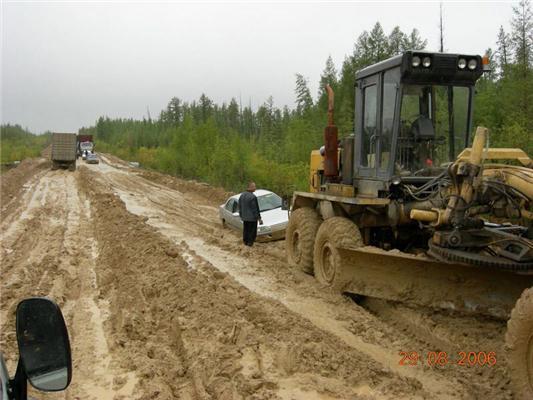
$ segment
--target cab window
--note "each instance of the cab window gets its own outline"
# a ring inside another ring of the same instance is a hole
[[[363,105],[363,117],[362,152],[362,166],[371,168],[375,167],[375,142],[377,131],[377,85],[372,85],[364,88],[363,95],[364,102]]]
[[[382,131],[380,137],[380,170],[387,170],[389,165],[392,141],[397,94],[398,90],[399,73],[399,69],[394,69],[385,72],[383,76],[382,113]]]
[[[459,152],[464,148],[467,135],[470,89],[466,87],[462,87],[431,85],[403,85],[402,92],[400,122],[400,128],[396,161],[396,172],[400,174],[430,174],[434,168],[443,167],[446,163],[454,161]]]

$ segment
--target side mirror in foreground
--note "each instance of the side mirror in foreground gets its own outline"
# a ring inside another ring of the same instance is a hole
[[[65,322],[60,309],[56,303],[46,298],[30,298],[19,302],[16,313],[16,333],[20,357],[16,375],[14,381],[27,378],[32,386],[41,391],[60,391],[67,388],[71,380],[72,375],[71,352],[68,334]]]

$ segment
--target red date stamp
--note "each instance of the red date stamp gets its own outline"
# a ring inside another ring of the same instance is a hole
[[[415,351],[405,352],[407,351],[400,351],[399,355],[401,358],[399,362],[399,366],[415,366],[421,364],[431,366],[439,366],[456,365],[460,366],[473,367],[477,366],[481,367],[485,366],[492,367],[496,365],[497,363],[496,353],[494,351],[488,352],[482,351],[476,352],[472,351],[468,352],[464,351],[460,351],[452,354],[442,351],[430,351],[425,354],[421,354]]]

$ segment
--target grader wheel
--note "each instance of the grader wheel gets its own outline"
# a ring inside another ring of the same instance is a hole
[[[302,207],[292,212],[289,221],[286,231],[286,252],[288,256],[288,263],[298,267],[307,273],[313,273],[313,249],[316,233],[321,223],[321,219],[315,210],[308,207]]]
[[[318,281],[332,288],[337,291],[342,292],[348,282],[343,271],[343,267],[341,258],[337,249],[339,247],[362,247],[363,241],[359,229],[353,222],[346,218],[340,217],[332,217],[324,222],[320,227],[317,234],[314,247],[314,255],[313,259],[315,276]]]
[[[507,325],[508,327],[505,339],[507,352],[507,357],[513,390],[516,399],[520,400],[533,399],[533,288],[529,288],[524,291],[514,307]]]

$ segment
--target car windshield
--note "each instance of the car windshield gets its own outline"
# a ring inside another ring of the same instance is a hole
[[[260,211],[261,212],[281,207],[282,205],[282,201],[281,197],[273,193],[269,193],[269,194],[258,196],[258,200]]]

